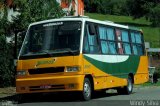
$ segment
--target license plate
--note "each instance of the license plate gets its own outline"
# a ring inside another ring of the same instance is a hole
[[[47,89],[51,88],[51,85],[41,85],[40,88],[43,89]]]

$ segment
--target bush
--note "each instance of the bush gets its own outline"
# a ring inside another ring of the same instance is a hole
[[[15,83],[15,73],[14,69],[13,56],[13,46],[11,44],[7,44],[5,38],[5,36],[0,35],[0,87],[13,86]]]
[[[151,9],[150,10],[150,14],[149,15],[150,21],[151,21],[153,26],[160,26],[160,4],[158,4],[158,5]]]
[[[157,74],[157,78],[160,78],[160,67],[157,68],[155,73]]]
[[[153,75],[153,82],[156,83],[157,83],[159,78],[160,78],[160,68],[156,68],[156,70]]]

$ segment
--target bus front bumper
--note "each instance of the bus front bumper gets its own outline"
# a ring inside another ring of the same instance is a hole
[[[84,75],[74,75],[72,76],[58,76],[46,77],[30,78],[17,78],[16,81],[16,92],[20,94],[23,93],[32,93],[47,92],[51,92],[68,91],[82,91],[83,89],[83,85]]]

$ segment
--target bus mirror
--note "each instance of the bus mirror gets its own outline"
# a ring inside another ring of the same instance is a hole
[[[93,23],[90,23],[88,29],[89,27],[89,34],[91,35],[95,35],[96,33],[95,27]]]

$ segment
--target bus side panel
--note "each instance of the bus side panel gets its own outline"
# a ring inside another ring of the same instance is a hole
[[[134,83],[136,84],[140,84],[148,81],[149,80],[149,76],[147,75],[149,75],[148,68],[148,57],[146,56],[141,56],[139,65],[138,70],[134,77]]]
[[[128,59],[122,62],[116,63],[107,63],[101,62],[101,61],[99,58],[99,61],[95,60],[96,58],[95,59],[86,57],[84,55],[84,73],[86,74],[90,74],[93,76],[94,82],[94,86],[95,90],[98,89],[110,88],[115,87],[126,86],[127,84],[127,79],[129,74],[132,73],[134,76],[134,83],[137,84],[143,83],[148,81],[148,68],[147,70],[148,64],[148,60],[146,56],[129,56]],[[118,58],[121,59],[120,55]],[[101,58],[100,56],[98,57]],[[124,57],[123,55],[122,58]],[[125,57],[126,59],[126,56]]]
[[[92,75],[94,82],[93,80],[94,84],[94,89],[96,90],[110,88],[121,86],[123,86],[127,85],[127,81],[126,78],[119,78],[106,73],[96,67],[85,59],[84,60],[84,74],[88,74]]]

